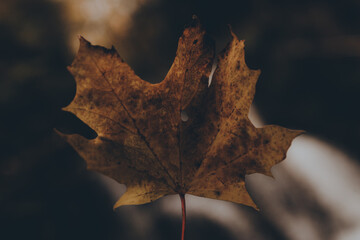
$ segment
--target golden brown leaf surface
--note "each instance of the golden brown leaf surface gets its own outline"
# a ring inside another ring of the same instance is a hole
[[[114,207],[151,202],[165,195],[180,193],[230,201],[256,207],[245,188],[245,175],[257,172],[270,175],[270,168],[284,159],[293,138],[302,133],[277,126],[254,127],[248,118],[249,109],[255,93],[255,87],[260,71],[251,70],[245,65],[244,50],[244,41],[239,41],[233,33],[231,43],[218,55],[218,64],[209,87],[208,80],[214,58],[214,45],[212,40],[207,34],[195,19],[179,39],[178,48],[174,62],[164,80],[157,84],[151,84],[139,78],[129,66],[122,59],[114,48],[110,49],[92,45],[83,38],[80,38],[80,46],[78,54],[69,69],[76,81],[77,87],[76,95],[71,104],[64,109],[74,114],[99,134],[95,139],[90,140],[78,135],[63,135],[67,140],[86,161],[89,169],[97,171],[111,177],[127,186],[127,191],[117,202]]]

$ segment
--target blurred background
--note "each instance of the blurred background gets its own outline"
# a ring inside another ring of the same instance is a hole
[[[78,47],[78,35],[82,35],[92,43],[109,47],[113,45],[141,78],[151,82],[159,82],[164,78],[175,56],[178,38],[194,13],[198,16],[210,35],[216,40],[217,51],[221,50],[230,39],[227,24],[231,25],[239,38],[246,40],[246,60],[249,67],[262,70],[250,117],[255,125],[275,124],[294,129],[303,129],[308,132],[294,141],[285,161],[272,168],[274,179],[258,174],[247,176],[248,189],[261,211],[257,212],[251,208],[227,202],[187,196],[188,216],[186,239],[274,239],[309,240],[326,239],[353,240],[360,239],[360,111],[360,4],[359,0],[329,1],[267,1],[263,0],[245,1],[185,0],[179,1],[145,0],[0,0],[0,239],[180,239],[181,219],[180,201],[177,196],[169,196],[147,205],[122,207],[114,212],[111,206],[124,191],[125,187],[102,175],[87,171],[85,163],[67,143],[54,133],[54,128],[67,133],[79,133],[89,138],[94,137],[94,132],[74,116],[60,110],[70,103],[75,93],[75,82],[65,67],[70,65]]]

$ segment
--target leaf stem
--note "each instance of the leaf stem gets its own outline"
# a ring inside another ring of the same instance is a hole
[[[186,209],[185,198],[185,194],[179,194],[181,200],[182,214],[182,231],[181,240],[184,240],[185,231],[186,219]]]

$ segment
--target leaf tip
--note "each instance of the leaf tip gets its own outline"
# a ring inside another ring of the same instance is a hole
[[[245,41],[244,39],[240,40],[239,39],[235,33],[234,32],[231,25],[229,23],[228,25],[228,29],[231,36],[231,44],[236,45],[234,46],[241,48],[239,49],[244,49],[245,45]]]
[[[114,211],[119,207],[123,205],[120,200],[120,198],[113,206],[113,211]]]
[[[72,69],[73,69],[72,65],[70,65],[66,67],[69,72],[72,73]]]
[[[231,25],[229,24],[227,24],[229,33],[231,34],[232,39],[238,40],[237,36],[236,35],[233,31],[233,29]],[[241,42],[244,42],[244,40],[241,40]]]
[[[293,135],[294,138],[307,133],[306,132],[305,130],[293,130],[292,129]]]
[[[197,15],[193,14],[192,16],[192,20],[190,24],[185,26],[186,30],[188,28],[201,28],[200,20],[199,19]]]
[[[82,36],[80,35],[78,35],[78,37],[80,44],[80,48],[84,46],[89,46],[92,44]]]
[[[87,41],[82,35],[78,35],[78,38],[80,42],[83,41],[87,42]]]
[[[200,21],[197,15],[195,14],[193,14],[192,17],[192,21],[191,25],[194,26],[200,25]]]
[[[275,178],[272,173],[271,170],[273,166],[270,168],[265,169],[263,172],[260,172],[266,176],[271,177],[269,178],[275,179]],[[284,158],[285,160],[286,155]]]
[[[66,138],[66,134],[62,133],[62,132],[55,128],[53,128],[53,131],[61,137],[64,138]]]
[[[69,112],[69,106],[65,106],[67,107],[62,107],[61,110],[64,111]]]

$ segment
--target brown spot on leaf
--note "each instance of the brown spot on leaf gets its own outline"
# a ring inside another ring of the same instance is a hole
[[[236,69],[239,70],[240,70],[240,61],[237,61]]]

